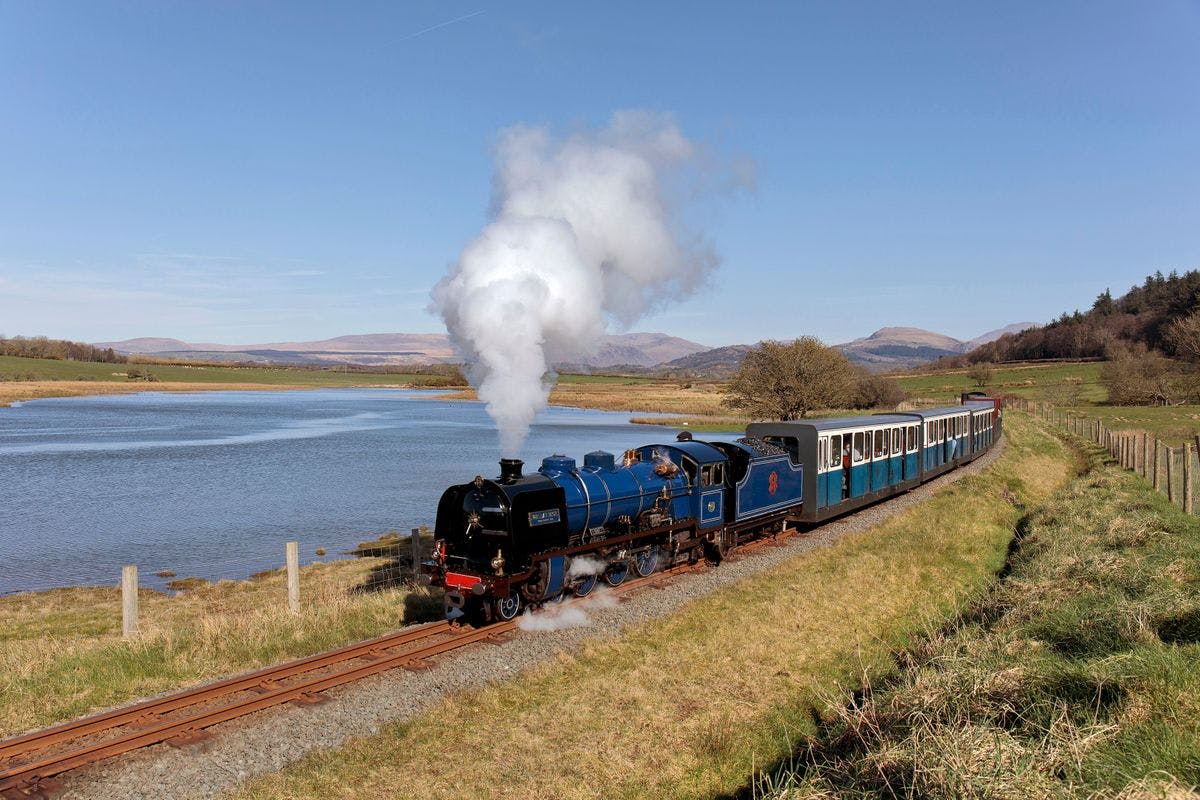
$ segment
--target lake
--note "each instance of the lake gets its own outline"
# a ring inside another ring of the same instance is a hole
[[[282,565],[285,541],[299,540],[302,561],[313,561],[317,547],[334,557],[381,532],[433,524],[439,497],[447,485],[498,474],[498,440],[493,423],[480,403],[441,400],[440,393],[381,389],[311,391],[168,393],[35,400],[0,409],[0,564],[0,593],[76,585],[115,585],[123,564],[137,563],[144,586],[162,586],[152,573],[162,570],[209,579],[245,577],[253,572]],[[618,453],[635,445],[673,439],[671,430],[630,424],[627,414],[550,407],[539,415],[522,455],[531,471],[550,453],[564,453],[578,458],[596,448]]]

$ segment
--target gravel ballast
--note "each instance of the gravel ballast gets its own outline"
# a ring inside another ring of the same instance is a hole
[[[330,701],[319,706],[281,706],[211,729],[213,740],[182,748],[159,745],[64,776],[63,800],[118,798],[156,800],[212,798],[256,775],[276,771],[316,749],[337,747],[351,737],[370,735],[387,723],[410,719],[438,701],[446,693],[471,689],[512,675],[550,659],[561,651],[575,651],[585,639],[617,635],[626,627],[670,615],[693,600],[853,533],[864,531],[926,499],[944,487],[991,464],[1003,451],[1003,439],[992,451],[973,462],[894,499],[828,523],[786,541],[782,546],[761,548],[706,571],[681,575],[663,589],[640,591],[624,603],[586,598],[567,616],[586,617],[587,625],[553,630],[522,630],[497,646],[473,646],[438,658],[432,668],[417,672],[395,669],[328,693]]]

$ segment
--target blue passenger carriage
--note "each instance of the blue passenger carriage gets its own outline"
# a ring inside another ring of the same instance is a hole
[[[920,479],[919,451],[920,435],[918,423],[906,415],[876,415],[863,417],[766,423],[753,423],[747,427],[748,436],[763,439],[785,450],[794,464],[805,467],[804,494],[805,501],[796,519],[806,522],[819,521],[874,502],[916,485]]]

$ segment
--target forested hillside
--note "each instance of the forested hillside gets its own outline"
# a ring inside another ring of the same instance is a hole
[[[1168,275],[1157,272],[1116,300],[1108,289],[1099,296],[1087,312],[1064,313],[1056,320],[1044,326],[1005,336],[976,348],[967,354],[964,360],[971,362],[989,361],[993,362],[1055,358],[1108,357],[1118,345],[1141,345],[1173,357],[1188,359],[1194,358],[1181,335],[1182,321],[1192,316],[1200,307],[1200,271],[1194,270],[1180,274],[1173,271]]]

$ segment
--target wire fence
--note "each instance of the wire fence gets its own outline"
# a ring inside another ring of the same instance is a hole
[[[1194,481],[1200,466],[1200,436],[1179,446],[1168,445],[1146,431],[1113,430],[1100,420],[1057,408],[1052,405],[1019,398],[1007,398],[1004,406],[1028,412],[1043,420],[1056,425],[1101,447],[1123,468],[1137,474],[1166,496],[1170,502],[1189,514],[1196,514]]]
[[[148,590],[158,593],[164,591],[184,599],[208,599],[224,604],[246,602],[257,608],[274,605],[294,613],[354,602],[354,598],[390,592],[407,595],[417,591],[420,564],[433,556],[433,533],[423,525],[406,534],[388,533],[344,553],[350,557],[327,560],[313,559],[301,566],[299,542],[280,542],[278,566],[264,568],[261,559],[230,559],[212,566],[227,575],[242,565],[247,569],[240,580],[223,579],[215,582],[195,577],[178,577],[170,569],[142,569],[134,563],[121,569],[120,582],[122,633],[128,639],[139,633],[139,593]]]

